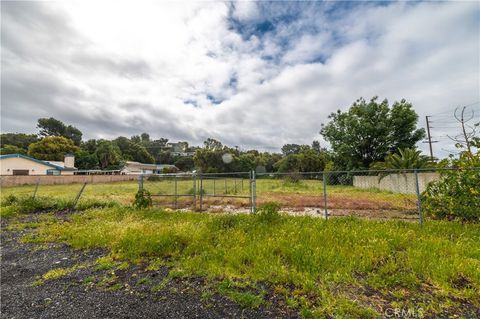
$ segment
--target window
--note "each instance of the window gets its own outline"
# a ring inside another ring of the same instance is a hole
[[[13,169],[12,172],[13,175],[29,175],[29,170],[27,169]]]

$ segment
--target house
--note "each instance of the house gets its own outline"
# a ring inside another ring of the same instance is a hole
[[[174,156],[192,156],[195,154],[195,150],[193,147],[189,147],[187,142],[176,142],[178,143],[169,142],[168,144],[167,142],[165,149],[163,150],[169,151]]]
[[[152,174],[171,173],[175,173],[180,170],[174,165],[162,164],[149,164],[130,161],[126,161],[124,168],[121,170],[121,174]]]
[[[75,159],[73,155],[65,155],[64,161],[47,161],[35,159],[35,158],[20,154],[9,154],[5,155],[0,155],[0,167],[1,175],[73,175],[77,168],[74,167],[74,163]]]

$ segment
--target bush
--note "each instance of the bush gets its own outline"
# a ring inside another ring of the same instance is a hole
[[[18,202],[18,198],[15,195],[11,194],[7,196],[1,201],[1,206],[10,206]]]
[[[264,204],[258,209],[256,213],[256,217],[259,221],[264,222],[273,222],[277,220],[281,217],[279,213],[280,206],[281,205],[275,202],[269,202]]]
[[[142,189],[137,192],[135,196],[135,200],[133,204],[134,207],[139,208],[146,208],[152,206],[152,202],[151,193],[148,191],[144,189]]]
[[[449,171],[442,174],[442,180],[430,183],[425,191],[422,195],[422,206],[426,215],[434,218],[443,219],[457,219],[467,221],[480,222],[480,170],[468,170]]]

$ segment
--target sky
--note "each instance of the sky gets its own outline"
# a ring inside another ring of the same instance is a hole
[[[315,139],[327,146],[319,134],[321,124],[327,122],[329,114],[339,109],[345,111],[358,97],[386,99],[392,103],[403,98],[412,103],[419,116],[419,127],[425,127],[425,115],[431,115],[435,156],[444,156],[455,147],[448,137],[459,133],[459,127],[452,115],[456,107],[466,105],[480,119],[480,2],[239,2],[199,1],[195,2],[125,1],[11,2],[1,1],[1,132],[36,132],[36,120],[42,117],[55,117],[82,130],[85,138],[112,138],[148,132],[152,138],[166,137],[173,141],[186,140],[195,146],[211,136],[230,146],[276,151],[285,143],[309,144]],[[419,142],[419,147],[426,152],[427,144]]]

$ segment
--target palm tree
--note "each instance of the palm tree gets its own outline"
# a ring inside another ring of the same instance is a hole
[[[413,149],[405,148],[407,149],[398,149],[398,153],[390,154],[386,156],[384,162],[376,162],[371,165],[370,169],[377,170],[397,170],[402,173],[406,173],[408,170],[417,169],[429,168],[434,166],[434,163],[429,156],[421,155],[421,151]],[[381,177],[382,178],[389,174],[385,172],[378,175]]]

